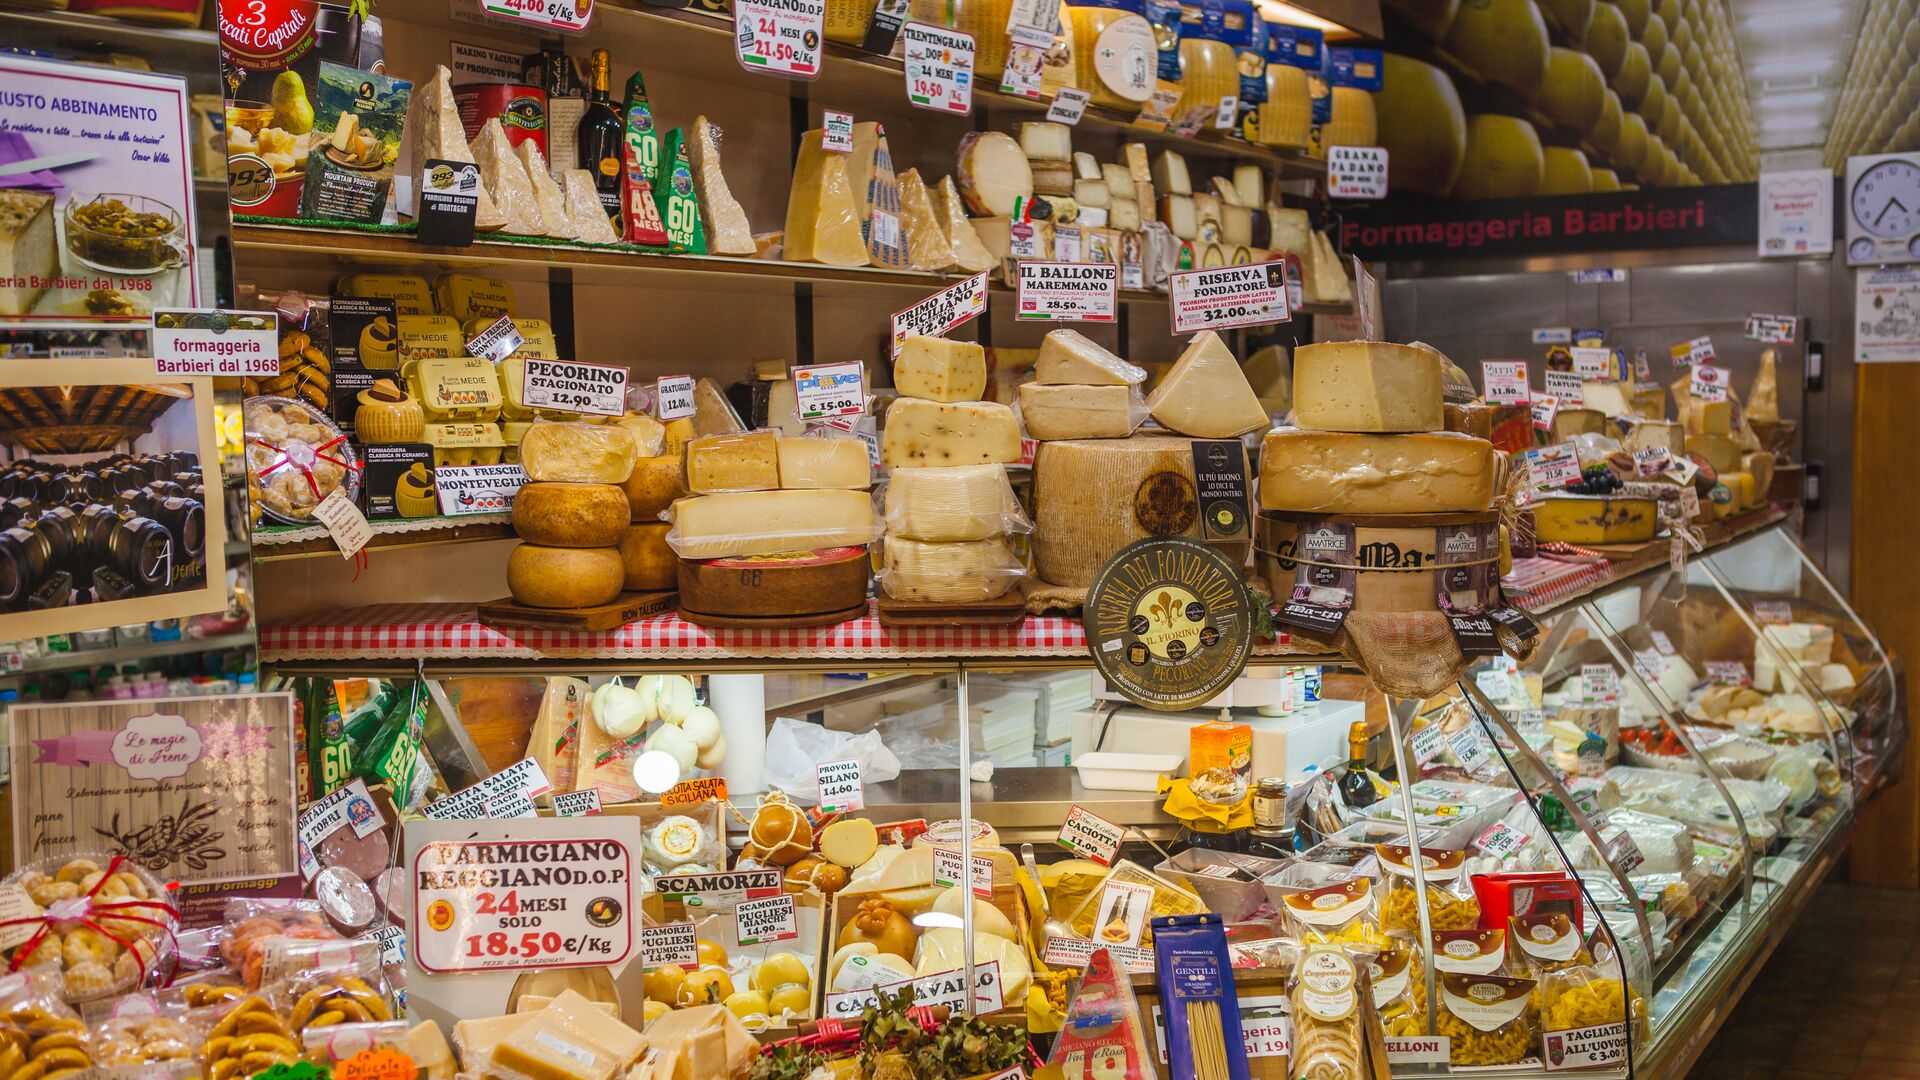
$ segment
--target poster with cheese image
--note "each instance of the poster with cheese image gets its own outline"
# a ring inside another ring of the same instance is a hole
[[[99,65],[65,64],[6,54],[0,60],[0,184],[0,327],[70,328],[135,323],[149,319],[154,308],[200,307],[198,283],[192,269],[196,235],[187,84],[180,78]]]

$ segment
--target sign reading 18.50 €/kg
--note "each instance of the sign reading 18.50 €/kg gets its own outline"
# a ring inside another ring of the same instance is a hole
[[[1117,265],[1024,261],[1019,262],[1016,320],[1114,322],[1117,316],[1119,274]]]
[[[905,81],[909,100],[916,107],[965,116],[971,112],[975,43],[971,35],[960,31],[918,23],[909,23],[903,29]]]
[[[481,9],[491,16],[531,24],[553,30],[570,33],[581,33],[587,28],[593,8],[593,0],[480,0]]]
[[[627,845],[609,838],[558,838],[538,840],[462,840],[430,842],[416,852],[410,868],[415,891],[416,960],[423,969],[435,973],[609,965],[623,960],[632,948],[633,920],[630,916],[632,857]]]
[[[1176,272],[1170,276],[1173,333],[1180,334],[1290,321],[1283,261]]]
[[[819,74],[824,22],[825,0],[734,0],[737,59],[749,71],[796,78],[814,78]]]

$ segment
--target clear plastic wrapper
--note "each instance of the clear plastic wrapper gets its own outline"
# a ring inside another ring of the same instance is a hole
[[[1424,849],[1420,853],[1426,884],[1430,926],[1437,930],[1465,929],[1476,925],[1480,916],[1480,907],[1462,873],[1466,852]],[[1420,929],[1416,884],[1413,867],[1414,850],[1406,846],[1394,844],[1378,844],[1376,851],[1385,879],[1379,910],[1380,925],[1382,930],[1416,932]]]
[[[520,444],[520,462],[530,481],[605,484],[624,484],[632,470],[639,452],[633,432],[623,425],[547,421],[535,423],[525,432]]]
[[[927,542],[952,542],[981,540],[1000,535],[1030,533],[1033,526],[1011,488],[1004,464],[989,464],[952,467],[897,467],[892,469],[880,500],[882,517],[889,535]]]
[[[861,546],[875,542],[884,531],[867,492],[842,490],[745,491],[677,499],[667,513],[672,525],[665,538],[681,559],[708,559],[843,546]]]
[[[266,994],[250,993],[235,1001],[220,1003],[191,1011],[187,1018],[199,1035],[196,1054],[209,1079],[240,1076],[250,1077],[279,1065],[292,1065],[301,1059],[299,1046],[284,1017]]]
[[[171,955],[178,915],[159,880],[132,860],[102,852],[88,852],[34,861],[7,877],[4,887],[25,898],[22,919],[28,938],[7,953],[13,969],[50,965],[59,971],[65,998],[76,1003],[122,994],[139,985]]]
[[[1260,881],[1285,866],[1286,861],[1200,848],[1189,848],[1160,863],[1154,870],[1163,877],[1183,885],[1200,896],[1209,910],[1221,914],[1230,924],[1251,918],[1268,906],[1266,890]]]
[[[92,1063],[87,1026],[64,1001],[59,975],[47,967],[22,971],[0,983],[0,1076],[17,1077],[59,1075],[70,1070],[87,1070]]]
[[[1310,864],[1298,863],[1288,866],[1270,885],[1283,913],[1288,933],[1303,943],[1356,943],[1379,944],[1385,941],[1374,913],[1374,893],[1376,884],[1372,879],[1349,868],[1326,867],[1324,874],[1306,875],[1298,872]],[[1305,881],[1302,877],[1319,877],[1317,882]]]
[[[1530,1007],[1535,980],[1497,975],[1473,975],[1442,973],[1437,975],[1438,1005],[1435,1016],[1435,1033],[1450,1038],[1450,1064],[1459,1066],[1510,1065],[1531,1056],[1538,1041]]]
[[[223,917],[229,933],[220,945],[221,955],[231,967],[241,975],[243,984],[250,990],[256,990],[262,985],[270,945],[284,938],[325,943],[343,941],[328,923],[318,904],[311,901],[278,901],[253,898],[237,898],[229,901]]]
[[[1027,565],[1004,537],[955,542],[926,542],[888,535],[884,540],[882,565],[875,575],[877,583],[889,596],[902,601],[950,603],[981,602],[995,599],[1014,589],[1027,572]]]
[[[1028,436],[1038,441],[1093,438],[1125,438],[1131,436],[1150,415],[1146,399],[1137,385],[1088,385],[1042,384],[1030,382],[1018,386],[1017,413]]]
[[[1510,959],[1524,966],[1526,975],[1538,979],[1547,973],[1593,962],[1585,946],[1578,926],[1562,912],[1509,916],[1508,942],[1511,953]]]
[[[1424,970],[1419,960],[1419,951],[1411,938],[1394,933],[1369,964],[1369,978],[1375,1009],[1381,1019],[1385,1034],[1393,1036],[1412,1036],[1425,1034],[1423,1015],[1418,1003],[1424,996]]]
[[[379,1023],[396,1019],[378,942],[364,939],[338,945],[299,941],[287,956],[270,965],[286,971],[287,975],[270,983],[266,989],[271,1001],[285,1018],[287,1030],[300,1039],[308,1032],[350,1024]]]
[[[1200,898],[1180,885],[1135,863],[1124,859],[1114,865],[1096,889],[1064,920],[1077,937],[1100,940],[1103,927],[1095,927],[1101,910],[1103,894],[1114,884],[1137,886],[1151,890],[1153,895],[1148,920],[1153,917],[1198,914],[1206,910]],[[1142,930],[1140,945],[1151,945],[1151,929]]]
[[[1293,1031],[1290,1075],[1299,1080],[1345,1080],[1369,1074],[1367,1022],[1373,1014],[1366,1007],[1365,995],[1371,994],[1364,961],[1358,962],[1341,946],[1309,943],[1302,953],[1289,985]]]
[[[1471,927],[1460,929],[1437,929],[1433,931],[1427,955],[1432,959],[1436,972],[1444,974],[1505,974],[1511,971],[1509,948],[1506,930]]]
[[[1738,835],[1733,813],[1713,783],[1705,778],[1632,767],[1610,769],[1606,777],[1617,789],[1625,807],[1672,818],[1719,840],[1737,839]],[[1767,780],[1751,781],[1728,777],[1721,781],[1739,809],[1751,842],[1757,850],[1764,850],[1778,834],[1783,811],[1791,793],[1786,785]]]
[[[795,489],[868,489],[872,483],[872,468],[866,442],[853,433],[827,426],[809,428],[804,436],[779,436],[777,443],[781,487]]]
[[[1634,1040],[1643,1046],[1648,1037],[1648,1012],[1645,998],[1622,985],[1619,967],[1576,964],[1543,974],[1539,979],[1542,1029],[1549,1032],[1579,1029],[1622,1022],[1631,1012]]]
[[[336,490],[344,490],[349,499],[356,497],[361,481],[359,456],[339,427],[324,413],[303,401],[280,397],[252,397],[244,403],[247,475],[254,502],[270,520],[300,526],[311,522],[313,509]]]
[[[91,1049],[94,1064],[101,1069],[138,1067],[176,1062],[195,1063],[200,1041],[183,1008],[175,1007],[144,1014],[105,1018],[93,1026]]]
[[[316,1065],[336,1066],[363,1054],[372,1055],[386,1049],[403,1052],[410,1027],[404,1020],[383,1022],[349,1023],[309,1029],[301,1033],[300,1041],[303,1060]]]

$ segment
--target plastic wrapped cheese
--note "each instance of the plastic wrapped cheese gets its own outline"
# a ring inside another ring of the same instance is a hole
[[[890,536],[923,541],[953,542],[982,540],[1000,534],[1030,532],[1031,525],[1013,492],[1002,464],[953,467],[899,467],[892,470],[883,500],[883,514]]]
[[[973,936],[973,962],[978,966],[992,961],[999,964],[1002,1000],[1016,1005],[1024,1000],[1031,971],[1023,946],[1007,938],[976,930]],[[922,934],[916,951],[915,964],[916,974],[925,975],[958,969],[966,966],[964,930],[950,927],[935,927]]]
[[[923,602],[968,602],[993,600],[1005,594],[1026,572],[1025,562],[1012,552],[1004,537],[995,536],[983,540],[945,543],[919,541],[888,535],[884,545],[884,567],[875,575],[882,588],[894,599]]]
[[[521,465],[530,480],[601,484],[624,484],[632,472],[638,453],[633,433],[625,427],[616,425],[598,425],[576,422],[537,422],[528,429],[520,445]]]

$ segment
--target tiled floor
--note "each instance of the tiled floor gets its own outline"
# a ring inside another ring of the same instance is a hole
[[[1920,1080],[1920,892],[1830,884],[1823,887],[1701,1058],[1688,1080]]]

